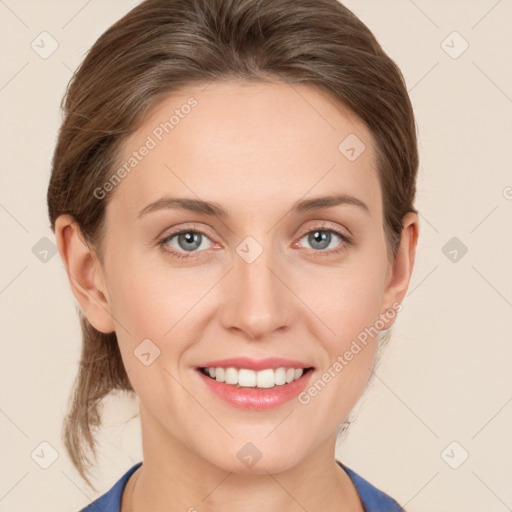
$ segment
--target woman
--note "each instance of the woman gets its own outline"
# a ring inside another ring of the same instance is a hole
[[[96,447],[91,427],[100,425],[99,401],[115,388],[134,392],[139,400],[144,458],[86,510],[159,511],[277,510],[372,511],[402,510],[396,501],[334,458],[337,433],[348,426],[348,416],[367,385],[384,339],[380,335],[391,328],[409,284],[418,236],[418,217],[413,205],[418,161],[414,117],[402,75],[365,26],[336,0],[145,0],[105,32],[92,47],[67,89],[63,122],[56,147],[48,193],[49,217],[73,292],[80,305],[84,347],[64,435],[69,456],[86,481],[91,463],[84,450]]]

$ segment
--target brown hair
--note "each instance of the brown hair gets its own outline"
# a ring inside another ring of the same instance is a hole
[[[384,229],[389,257],[394,258],[399,244],[403,216],[408,212],[417,212],[413,207],[418,159],[414,116],[403,77],[395,63],[387,56],[370,31],[353,13],[335,0],[145,0],[107,30],[93,45],[69,83],[61,106],[64,116],[52,161],[52,171],[47,196],[51,229],[55,231],[55,219],[62,214],[71,214],[77,222],[86,241],[102,261],[105,210],[109,197],[99,200],[94,193],[113,173],[127,135],[134,132],[155,103],[180,87],[225,79],[236,79],[310,84],[335,98],[340,104],[354,112],[367,126],[376,140],[377,161],[383,200]],[[73,464],[91,487],[87,474],[91,464],[84,451],[88,446],[96,458],[94,435],[90,427],[100,427],[99,402],[113,389],[133,391],[122,362],[115,332],[106,334],[96,331],[79,309],[83,340],[80,364],[68,413],[64,421],[64,442]]]

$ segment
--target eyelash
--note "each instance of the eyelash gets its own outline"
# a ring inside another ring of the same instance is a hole
[[[207,230],[199,229],[194,226],[182,229],[173,232],[158,241],[158,246],[173,257],[185,260],[195,257],[194,252],[187,254],[168,247],[164,247],[169,241],[177,235],[188,233],[195,233],[203,235],[210,239],[215,238]],[[301,235],[299,239],[300,240],[310,233],[318,231],[333,233],[341,238],[342,242],[339,247],[329,250],[318,250],[310,249],[315,253],[313,257],[324,257],[326,254],[332,256],[340,253],[353,243],[352,238],[336,229],[330,228],[324,225],[318,225]]]

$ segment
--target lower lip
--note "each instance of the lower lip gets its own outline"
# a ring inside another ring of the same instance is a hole
[[[200,370],[196,370],[199,375],[208,388],[229,404],[242,409],[263,410],[275,408],[289,401],[298,395],[306,386],[309,381],[314,370],[312,369],[305,373],[298,379],[287,384],[281,385],[276,385],[271,388],[258,388],[240,387],[220,382],[205,375]]]

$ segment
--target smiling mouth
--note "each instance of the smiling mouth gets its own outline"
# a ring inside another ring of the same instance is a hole
[[[233,367],[202,367],[197,369],[205,375],[213,380],[237,387],[269,389],[278,386],[284,386],[293,382],[299,379],[313,369],[313,367],[305,368],[290,368],[282,367],[274,369],[265,369],[257,371],[243,368],[238,369]]]

